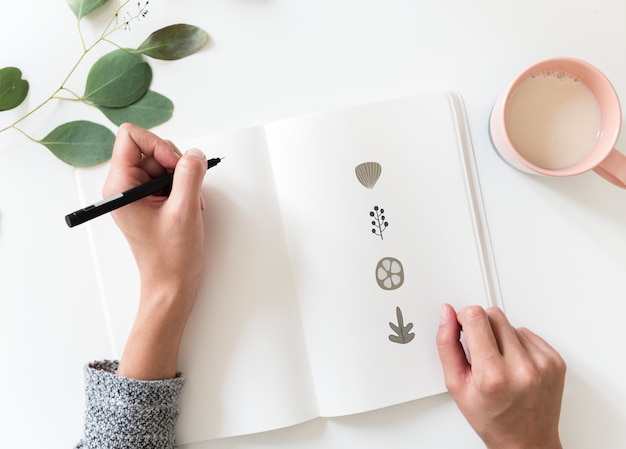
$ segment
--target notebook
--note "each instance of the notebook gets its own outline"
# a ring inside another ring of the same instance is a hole
[[[205,275],[181,344],[179,368],[186,376],[177,428],[179,444],[264,431],[297,424],[314,418],[354,414],[422,398],[446,391],[435,345],[439,305],[445,301],[459,307],[469,304],[500,305],[500,294],[469,133],[460,95],[442,90],[276,121],[262,126],[236,130],[177,143],[180,148],[199,147],[210,157],[226,157],[222,163],[208,171],[203,184],[206,256]],[[114,354],[120,356],[138,304],[138,274],[129,248],[108,214],[84,224],[92,250],[104,314]],[[109,165],[75,171],[81,206],[98,201]]]

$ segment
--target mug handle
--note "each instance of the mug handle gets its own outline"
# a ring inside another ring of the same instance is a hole
[[[610,182],[621,188],[626,189],[626,156],[615,149],[612,149],[608,156],[597,166],[592,170]]]

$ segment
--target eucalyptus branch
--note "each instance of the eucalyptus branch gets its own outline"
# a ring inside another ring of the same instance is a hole
[[[159,29],[148,36],[136,49],[128,50],[112,41],[111,36],[119,30],[130,30],[130,24],[146,17],[149,0],[138,0],[136,12],[126,10],[131,0],[118,0],[115,10],[93,43],[86,41],[81,22],[85,16],[100,8],[108,0],[66,0],[77,19],[77,30],[80,40],[82,52],[53,93],[39,104],[7,126],[0,128],[1,133],[13,128],[30,140],[45,146],[62,161],[75,166],[89,166],[98,164],[110,158],[115,136],[108,127],[86,120],[71,121],[58,126],[40,140],[34,139],[18,126],[22,122],[53,100],[81,102],[87,106],[96,107],[112,123],[118,126],[127,121],[148,129],[163,123],[172,117],[174,105],[167,97],[150,89],[152,70],[145,57],[169,61],[184,58],[200,50],[209,40],[208,34],[200,28],[186,24],[176,24]],[[17,67],[0,67],[0,111],[10,110],[22,104],[29,92],[29,84]],[[87,76],[83,95],[66,86],[86,57],[103,41],[117,48],[103,55],[93,64]]]
[[[27,118],[40,109],[53,99],[57,99],[65,101],[75,101],[75,100],[56,96],[62,90],[66,90],[80,100],[81,96],[68,89],[65,86],[82,62],[88,53],[94,49],[97,45],[103,41],[112,42],[105,39],[111,34],[121,29],[118,25],[109,31],[109,29],[121,10],[131,1],[127,0],[120,4],[102,33],[99,38],[88,47],[86,47],[85,42],[80,25],[80,18],[77,19],[78,25],[78,33],[80,37],[83,49],[82,53],[63,80],[59,88],[41,103],[33,109],[15,121],[10,125],[0,130],[1,133],[11,128],[20,129],[15,126]]]
[[[55,97],[62,88],[60,87],[51,95],[45,100],[37,106],[15,121],[9,125],[4,128],[0,129],[0,133],[12,128],[22,132],[23,134],[25,133],[15,126],[39,110],[43,107]]]

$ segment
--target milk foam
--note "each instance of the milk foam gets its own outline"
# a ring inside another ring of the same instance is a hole
[[[585,84],[568,73],[555,71],[542,73],[531,77],[521,83],[511,95],[508,101],[505,117],[507,131],[513,145],[522,156],[535,165],[547,169],[558,169],[570,166],[581,160],[593,147],[599,135],[601,118],[598,104],[593,94]]]

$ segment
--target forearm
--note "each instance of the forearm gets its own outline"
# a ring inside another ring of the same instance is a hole
[[[142,380],[172,379],[176,374],[180,340],[196,294],[195,287],[188,288],[162,289],[156,292],[149,288],[143,288],[138,312],[126,344],[117,372],[119,376]]]

